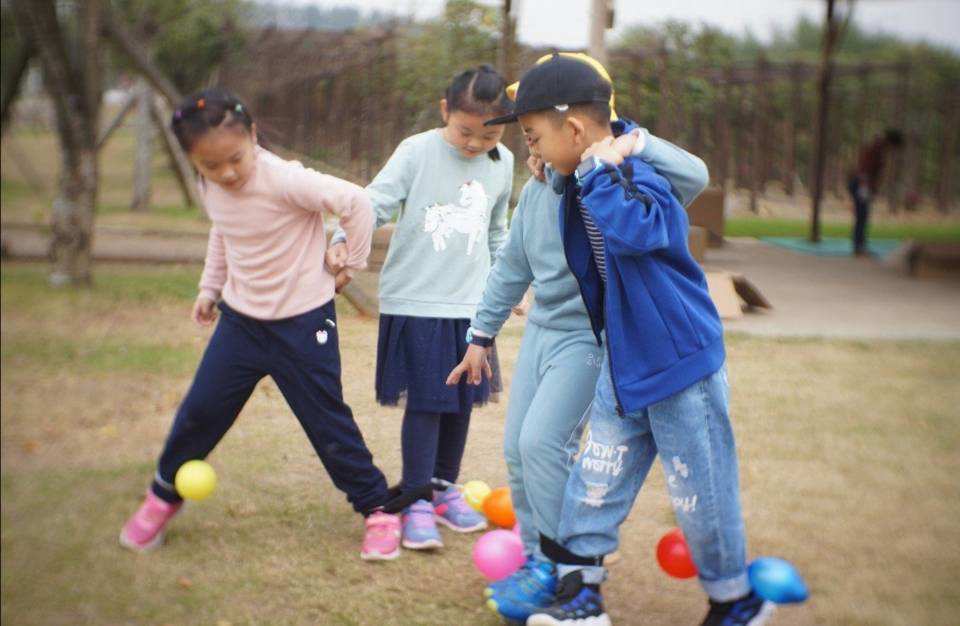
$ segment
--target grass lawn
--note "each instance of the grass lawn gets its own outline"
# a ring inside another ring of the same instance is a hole
[[[906,222],[878,221],[870,225],[869,236],[875,238],[910,239],[926,241],[960,241],[960,220],[955,219],[925,222],[917,221]],[[729,218],[726,222],[726,235],[731,236],[756,237],[805,237],[809,235],[810,225],[809,220],[765,217],[738,216]],[[826,237],[851,237],[852,222],[839,222],[823,221],[821,233]]]
[[[2,615],[3,624],[438,624],[498,624],[479,601],[483,582],[469,560],[473,537],[445,535],[446,549],[435,556],[407,552],[395,563],[366,564],[357,558],[362,524],[328,479],[273,383],[263,382],[212,459],[221,483],[212,499],[189,506],[171,527],[166,546],[151,555],[134,555],[117,547],[119,526],[140,500],[170,421],[209,334],[187,321],[199,267],[98,267],[92,291],[50,290],[42,265],[2,265],[2,373],[0,389],[2,424]],[[750,555],[778,555],[792,560],[805,575],[813,596],[805,606],[784,608],[774,623],[784,625],[954,625],[960,612],[960,421],[960,343],[782,340],[729,336],[729,365]],[[607,601],[616,624],[695,624],[707,606],[695,582],[671,580],[659,571],[653,556],[656,540],[673,525],[661,469],[655,469],[622,531],[622,560],[613,566]],[[377,326],[340,303],[345,392],[377,461],[391,480],[399,476],[399,410],[376,406],[372,390]],[[505,485],[501,445],[504,403],[476,411],[462,476]],[[514,319],[501,339],[506,381],[510,379],[523,323]]]

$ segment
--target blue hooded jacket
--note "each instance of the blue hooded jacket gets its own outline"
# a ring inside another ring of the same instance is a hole
[[[720,369],[725,359],[722,324],[708,291],[705,275],[688,250],[689,225],[686,212],[671,191],[670,183],[639,157],[628,157],[618,167],[608,164],[594,170],[577,184],[573,176],[567,176],[560,206],[560,229],[568,265],[578,282],[598,343],[602,343],[601,332],[605,330],[610,367],[620,413],[633,413],[669,397]],[[607,277],[606,286],[599,275],[578,205],[578,195],[603,235]],[[628,122],[614,123],[614,135],[630,132],[636,126]]]

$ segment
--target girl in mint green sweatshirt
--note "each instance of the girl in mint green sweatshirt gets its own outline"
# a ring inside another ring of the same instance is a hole
[[[511,110],[503,78],[487,65],[457,74],[440,104],[444,126],[406,138],[367,188],[380,227],[396,218],[396,226],[380,277],[380,326],[377,355],[376,394],[378,402],[392,406],[405,399],[402,433],[402,494],[422,496],[404,514],[402,545],[409,549],[429,549],[443,546],[435,521],[461,533],[485,529],[486,519],[468,507],[457,489],[433,491],[433,484],[456,483],[464,450],[472,407],[489,399],[490,379],[477,386],[465,383],[451,387],[444,384],[448,372],[464,357],[467,348],[466,335],[496,253],[507,236],[507,209],[513,182],[513,154],[500,142],[504,126],[484,127],[483,122]]]

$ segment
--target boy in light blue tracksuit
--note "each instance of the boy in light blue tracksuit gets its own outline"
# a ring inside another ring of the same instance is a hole
[[[532,284],[535,296],[528,318],[512,382],[506,420],[504,446],[512,498],[528,560],[516,574],[487,588],[488,604],[505,617],[524,620],[534,608],[551,600],[556,580],[553,565],[539,551],[540,535],[556,540],[563,494],[569,473],[570,461],[579,441],[579,425],[593,397],[603,356],[595,338],[576,280],[566,267],[560,231],[558,207],[565,179],[547,168],[545,183],[532,176],[522,190],[505,244],[501,248],[470,327],[475,334],[488,337],[496,336],[512,310]],[[633,154],[652,166],[672,183],[674,192],[684,205],[692,201],[707,184],[707,169],[699,158],[621,119],[611,125],[619,135],[627,128],[636,128],[617,145],[624,154]]]
[[[520,81],[513,113],[486,122],[491,125],[519,121],[530,144],[566,178],[558,212],[566,263],[578,283],[596,341],[604,347],[601,369],[589,415],[590,436],[566,484],[556,541],[542,536],[541,552],[557,564],[560,577],[553,604],[530,615],[527,626],[610,626],[599,587],[606,577],[602,558],[617,548],[619,528],[627,516],[656,456],[661,458],[674,511],[685,536],[711,606],[702,626],[761,626],[774,608],[751,589],[745,565],[745,535],[740,503],[736,452],[728,411],[728,395],[722,325],[708,292],[705,276],[687,248],[688,220],[668,181],[640,158],[618,154],[609,125],[611,85],[582,64],[558,55],[528,71]]]

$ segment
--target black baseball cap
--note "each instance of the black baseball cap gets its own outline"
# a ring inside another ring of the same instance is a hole
[[[560,106],[593,102],[609,103],[613,86],[588,64],[580,60],[555,53],[551,59],[528,70],[519,81],[513,113],[485,121],[485,126],[505,124],[516,122],[519,116]]]

